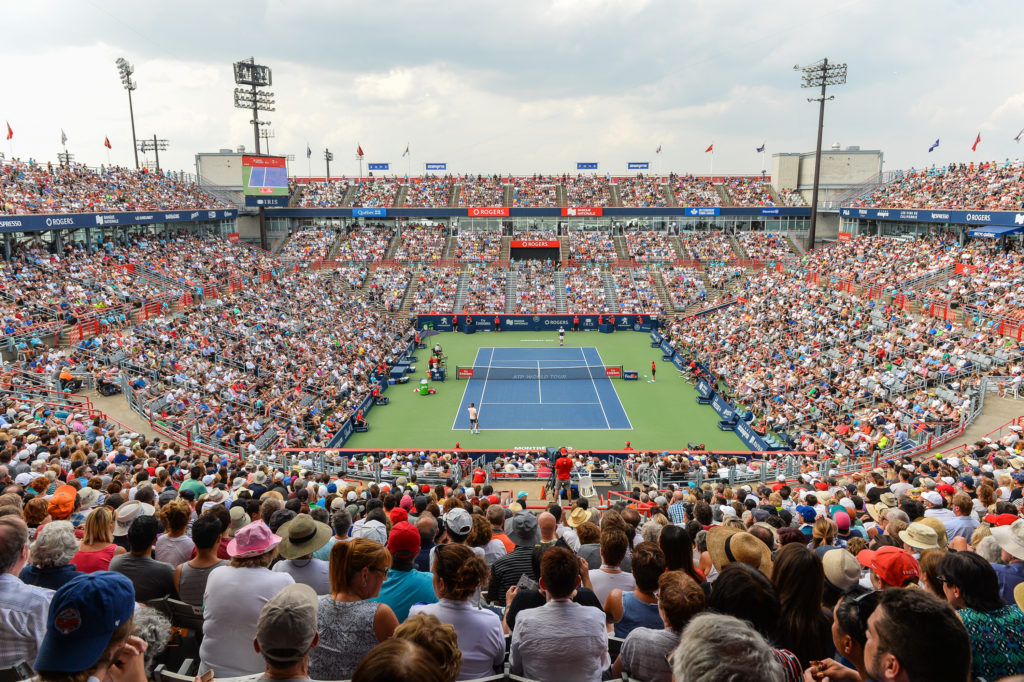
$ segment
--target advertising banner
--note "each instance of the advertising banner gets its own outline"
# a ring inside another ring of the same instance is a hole
[[[141,213],[86,213],[76,214],[7,216],[0,214],[0,232],[41,231],[52,229],[62,229],[117,225],[141,225],[157,223],[173,223],[194,221],[198,222],[225,219],[233,219],[237,217],[237,209],[219,209],[217,210],[193,210]]]
[[[999,212],[952,210],[896,209],[840,208],[840,217],[897,221],[930,222],[949,224],[991,225],[1018,226],[1024,227],[1024,212]]]
[[[468,209],[468,217],[509,217],[509,208],[505,207],[472,207]]]
[[[577,170],[598,170],[598,162],[577,162],[576,166]]]
[[[540,315],[518,314],[508,315],[498,315],[501,331],[556,331],[563,326],[568,332],[574,329],[573,318],[579,318],[579,330],[597,330],[599,316],[604,323],[609,323],[611,315],[603,314],[564,314]],[[453,318],[456,318],[460,331],[470,316],[476,329],[481,331],[493,329],[494,314],[466,314],[456,315],[434,314],[422,314],[417,317],[417,327],[423,328],[425,324],[432,324],[435,331],[446,332],[453,331]],[[652,315],[615,316],[616,329],[641,331],[646,333],[657,329],[658,322]]]
[[[720,207],[687,207],[685,210],[685,215],[694,217],[709,216],[720,216]]]
[[[468,379],[473,377],[474,371],[472,367],[457,367],[457,374],[458,378],[463,378]]]
[[[425,163],[425,171],[447,171],[447,163]]]
[[[648,170],[650,165],[649,162],[628,162],[627,166],[628,170]]]
[[[226,235],[229,242],[233,243],[237,243],[240,239],[240,234],[237,232],[233,232]]]
[[[386,217],[387,213],[387,208],[352,208],[352,217]]]
[[[279,196],[270,196],[249,195],[245,196],[245,207],[287,207],[289,203],[289,198],[287,195]]]
[[[622,369],[619,367],[606,367],[605,370],[606,376],[610,378],[620,378],[622,375]]]
[[[851,241],[853,235],[849,232],[839,232],[837,236],[838,241],[842,242],[846,242]]]
[[[560,244],[559,240],[510,240],[510,248],[560,248]]]
[[[563,207],[560,214],[564,217],[599,217],[603,216],[603,207]]]
[[[388,163],[368,163],[367,167],[368,171],[385,171],[389,170],[390,164]]]
[[[708,397],[712,393],[713,389],[707,381],[703,379],[698,379],[697,390],[701,397]]]

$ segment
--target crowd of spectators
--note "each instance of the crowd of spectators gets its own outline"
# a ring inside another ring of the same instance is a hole
[[[435,311],[449,312],[454,309],[459,281],[459,268],[427,266],[420,269],[416,276],[415,290],[411,293],[412,299],[410,311],[414,313],[427,313]]]
[[[500,176],[469,176],[459,178],[460,191],[459,198],[459,207],[496,207],[504,205],[504,196],[506,181]]]
[[[504,313],[506,309],[507,285],[507,276],[506,270],[481,266],[474,266],[469,269],[465,284],[462,310],[457,312],[494,314],[492,313]]]
[[[721,199],[715,187],[711,181],[689,175],[672,176],[669,181],[678,206],[717,206],[721,205]]]
[[[279,255],[283,260],[300,260],[306,262],[326,259],[329,250],[336,238],[337,232],[333,230],[321,228],[306,228],[292,233]]]
[[[352,227],[349,231],[341,236],[338,250],[334,259],[340,261],[378,261],[383,259],[394,237],[394,231],[391,227],[381,224],[366,224]]]
[[[738,240],[750,259],[768,261],[794,260],[795,255],[787,237],[783,235],[768,233],[762,233],[740,232],[737,236]]]
[[[446,229],[441,225],[405,224],[400,229],[400,240],[394,256],[395,260],[402,260],[427,261],[438,260],[442,257],[447,242]]]
[[[650,267],[633,269],[619,268],[611,271],[614,282],[618,313],[629,314],[643,313],[647,314],[660,315],[665,311],[657,290]]]
[[[775,200],[771,192],[771,187],[770,183],[758,178],[734,177],[736,178],[726,178],[721,184],[726,190],[732,199],[734,205],[743,207],[754,206],[776,206]]]
[[[395,206],[401,186],[397,179],[379,178],[363,179],[356,184],[355,192],[351,200],[351,207],[391,207]]]
[[[938,209],[970,209],[1000,211],[1016,211],[1024,207],[1024,167],[1020,159],[1007,159],[1002,163],[994,161],[979,163],[954,163],[944,168],[935,166],[923,169],[911,169],[898,173],[893,180],[852,201],[849,205],[862,207]]]
[[[606,261],[613,261],[619,258],[615,245],[614,239],[609,232],[573,230],[569,232],[569,258],[579,262]]]
[[[305,208],[332,207],[338,207],[343,205],[347,194],[353,183],[344,177],[323,182],[311,182],[303,186],[298,205]]]
[[[704,282],[699,271],[692,268],[671,266],[661,266],[660,271],[664,285],[673,307],[676,312],[681,312],[707,299],[707,294]]]
[[[437,208],[451,206],[452,194],[457,180],[451,176],[439,177],[429,177],[414,177],[409,179],[407,183],[407,192],[404,203],[405,207],[420,207]]]
[[[397,312],[400,308],[412,276],[412,269],[405,267],[380,267],[375,269],[367,293],[370,301],[382,306],[389,312]]]
[[[560,178],[553,176],[536,175],[516,177],[513,180],[513,205],[527,207],[558,207],[558,189],[561,183]]]
[[[666,232],[652,231],[630,230],[623,233],[629,257],[634,260],[640,262],[665,261],[672,261],[680,258],[670,237]]]
[[[612,312],[608,306],[607,293],[601,266],[596,265],[577,266],[564,269],[565,279],[566,301],[567,311],[571,313],[585,312],[590,313],[603,313]]]
[[[557,302],[556,287],[559,280],[563,280],[565,276],[562,272],[556,269],[556,265],[550,262],[530,261],[515,262],[507,275],[516,277],[515,313],[545,314],[557,312]]]
[[[16,159],[4,162],[0,168],[0,214],[69,213],[115,211],[131,211],[232,208],[206,193],[197,185],[166,172],[158,173],[146,169],[136,170],[114,166],[101,167],[96,170],[74,163],[54,166],[51,162],[44,165],[31,161],[25,162]]]
[[[702,261],[725,262],[739,259],[732,246],[729,238],[725,233],[716,231],[715,232],[681,233],[680,240],[692,257]]]
[[[663,179],[659,177],[639,175],[635,177],[619,178],[616,183],[619,194],[620,205],[626,207],[662,207],[667,206],[668,202]]]
[[[807,203],[800,192],[796,190],[787,188],[779,191],[779,194],[782,199],[785,206],[790,207],[800,207],[807,206]]]
[[[581,174],[574,177],[569,177],[564,181],[567,195],[567,202],[568,206],[602,207],[610,205],[610,194],[608,178],[602,176],[594,175],[586,176]]]
[[[492,230],[461,230],[457,237],[455,256],[460,262],[483,262],[499,260],[502,248],[503,237],[500,231]]]

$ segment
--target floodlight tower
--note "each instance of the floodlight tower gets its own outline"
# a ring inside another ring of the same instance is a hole
[[[803,72],[801,88],[820,88],[820,96],[815,98],[807,98],[808,103],[816,101],[820,103],[815,160],[815,165],[812,194],[811,213],[807,250],[813,250],[815,241],[821,157],[823,126],[823,120],[826,100],[834,100],[834,96],[826,96],[826,86],[846,84],[847,64],[831,64],[827,58],[823,59],[811,65],[803,67],[799,65],[794,66],[794,70]]]
[[[135,130],[132,97],[132,93],[137,87],[137,81],[133,80],[134,66],[128,62],[123,58],[118,58],[115,62],[118,69],[123,87],[127,90],[128,94],[133,145],[134,160],[136,169],[139,169],[138,152],[138,147]]]
[[[266,150],[268,155],[272,154],[271,153],[270,148],[270,140],[275,138],[275,134],[274,129],[264,128],[259,131],[259,137],[266,141]],[[269,125],[271,121],[262,121],[259,123]]]
[[[234,88],[234,104],[236,108],[252,110],[253,119],[249,122],[253,123],[255,151],[256,155],[260,155],[260,122],[258,116],[259,111],[274,112],[274,92],[259,89],[269,87],[272,83],[272,76],[271,69],[267,66],[255,64],[254,57],[249,59],[233,63],[235,84],[249,86],[248,88]]]
[[[166,151],[168,148],[168,141],[165,139],[158,139],[155,133],[150,141],[150,139],[143,140],[141,144],[141,148],[144,154],[145,153],[152,150],[155,154],[155,167],[158,174],[160,170],[159,157],[159,151]]]

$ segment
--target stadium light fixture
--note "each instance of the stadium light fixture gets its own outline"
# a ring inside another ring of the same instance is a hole
[[[330,182],[330,162],[334,159],[334,155],[329,150],[325,148],[324,153],[324,157],[326,164],[326,182]]]
[[[160,172],[159,155],[159,151],[166,151],[168,148],[168,141],[165,139],[158,139],[155,133],[150,141],[150,139],[143,140],[141,144],[141,150],[145,153],[149,151],[153,151],[155,155],[155,168],[158,173]]]
[[[816,224],[819,188],[824,110],[826,101],[834,100],[834,96],[826,96],[826,86],[846,84],[847,65],[830,63],[826,57],[816,63],[803,67],[796,65],[793,70],[803,72],[801,88],[820,88],[820,96],[816,98],[808,98],[808,102],[820,102],[812,194],[811,211],[807,250],[813,250],[816,236]]]
[[[137,87],[137,82],[132,77],[135,67],[123,58],[118,58],[115,62],[119,72],[122,85],[128,92],[134,158],[136,170],[139,168],[138,153],[138,144],[136,138],[133,109],[132,97],[132,93]]]
[[[70,165],[74,158],[73,154],[66,151],[57,153],[58,160],[61,165],[68,166]]]
[[[253,116],[251,120],[254,130],[255,153],[261,155],[259,111],[275,111],[274,93],[260,89],[268,87],[272,84],[272,72],[268,66],[256,64],[254,58],[235,62],[233,66],[236,85],[247,86],[242,88],[236,87],[234,91],[234,107],[242,109],[248,109],[252,111]]]
[[[259,131],[259,137],[264,140],[266,140],[266,150],[268,155],[272,154],[271,153],[270,148],[270,140],[275,138],[274,130],[268,128],[264,128]],[[259,123],[269,125],[271,121],[262,121]]]

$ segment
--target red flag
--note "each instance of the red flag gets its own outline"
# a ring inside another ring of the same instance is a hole
[[[976,151],[977,147],[980,142],[980,132],[979,132],[973,145],[972,146],[972,151]]]
[[[112,149],[112,147],[108,137],[105,137],[104,146],[108,149]]]
[[[705,151],[705,153],[712,152],[713,152],[713,142]]]
[[[10,141],[13,137],[13,131],[8,121],[7,124],[7,134],[6,139]]]
[[[361,145],[357,145],[357,156],[362,157],[364,156],[363,150],[361,149]]]

